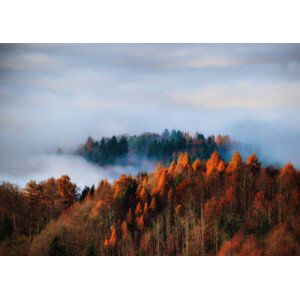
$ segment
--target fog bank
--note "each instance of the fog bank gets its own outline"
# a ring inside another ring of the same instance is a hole
[[[96,187],[101,179],[107,179],[112,182],[123,174],[129,174],[136,176],[139,171],[151,171],[155,168],[155,164],[148,161],[138,161],[138,167],[132,163],[123,167],[121,166],[114,166],[102,167],[88,162],[82,157],[69,154],[63,154],[59,155],[55,154],[43,154],[45,155],[40,155],[30,158],[26,163],[27,171],[20,173],[18,171],[7,173],[0,172],[0,176],[1,180],[17,184],[22,187],[30,180],[41,181],[51,177],[57,178],[64,174],[70,176],[71,180],[77,184],[81,189],[86,185],[90,187],[93,183]]]
[[[147,131],[161,133],[165,128],[187,131],[193,134],[197,131],[207,135],[229,134],[233,139],[255,147],[263,163],[281,166],[289,161],[300,168],[300,45],[296,44],[109,44],[82,45],[78,44],[35,44],[15,45],[0,45],[0,180],[8,180],[22,184],[31,178],[41,180],[66,173],[79,185],[97,183],[100,178],[106,176],[113,178],[123,171],[134,173],[139,169],[102,169],[88,163],[79,157],[67,156],[49,156],[45,154],[61,147],[66,152],[72,151],[90,135],[97,139],[106,136],[126,134],[139,134]]]

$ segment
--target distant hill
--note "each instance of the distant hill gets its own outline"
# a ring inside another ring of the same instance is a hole
[[[206,138],[201,133],[197,133],[193,136],[186,132],[175,130],[170,131],[166,129],[162,134],[150,133],[144,133],[140,135],[128,136],[120,136],[104,137],[100,140],[95,140],[91,137],[88,137],[86,142],[77,149],[75,153],[82,156],[89,161],[96,163],[102,166],[118,164],[126,164],[129,159],[148,159],[152,161],[161,162],[167,166],[174,160],[176,160],[181,152],[187,152],[191,160],[200,159],[208,160],[214,151],[218,152],[222,159],[228,160],[235,149],[242,149],[250,154],[252,149],[248,146],[240,144],[234,141],[227,135],[219,135],[216,137],[212,135]]]

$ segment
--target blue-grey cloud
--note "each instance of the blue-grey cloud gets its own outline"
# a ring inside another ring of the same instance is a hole
[[[300,160],[295,151],[299,152],[300,68],[300,44],[294,44],[82,44],[2,44],[0,48],[0,173],[12,173],[21,168],[23,160],[60,146],[70,149],[82,142],[89,135],[99,138],[104,135],[129,133],[133,134],[149,131],[161,132],[165,128],[173,128],[186,130],[193,132],[200,131],[207,135],[220,133],[233,135],[236,139],[256,141],[263,150],[263,155],[266,160],[284,163],[291,161],[300,167]],[[280,134],[275,134],[276,129]]]

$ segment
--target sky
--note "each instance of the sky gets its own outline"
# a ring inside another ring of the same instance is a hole
[[[290,161],[299,169],[300,165],[300,44],[0,44],[0,180],[8,180],[21,185],[31,177],[41,180],[53,175],[58,176],[62,173],[72,173],[71,177],[80,185],[86,184],[87,178],[96,183],[101,177],[112,174],[77,159],[72,162],[73,157],[59,158],[49,157],[46,153],[60,147],[68,151],[74,149],[90,135],[97,139],[114,134],[138,134],[146,131],[161,132],[166,128],[188,131],[193,134],[197,131],[208,135],[228,134],[236,140],[253,145],[259,149],[259,156],[264,163],[282,165]]]

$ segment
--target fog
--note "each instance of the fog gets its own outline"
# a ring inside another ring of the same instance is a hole
[[[87,45],[40,44],[16,45],[0,45],[0,179],[23,185],[30,179],[43,180],[51,176],[57,177],[66,173],[80,186],[95,184],[102,178],[114,179],[122,173],[136,174],[140,170],[151,170],[155,166],[144,161],[140,167],[129,166],[124,168],[117,167],[103,168],[90,164],[81,158],[68,154],[60,156],[49,154],[61,146],[65,153],[70,153],[90,135],[97,139],[106,136],[126,134],[139,134],[146,131],[161,133],[165,128],[189,131],[192,135],[197,131],[206,135],[228,134],[237,141],[249,144],[255,149],[263,163],[281,166],[289,161],[299,168],[300,132],[300,46],[288,44],[283,45],[197,44],[167,45],[143,44],[109,44]]]
[[[23,186],[30,180],[40,181],[52,177],[57,178],[64,174],[66,174],[71,177],[72,181],[76,182],[79,188],[82,188],[86,185],[90,187],[93,183],[96,187],[101,179],[105,178],[112,182],[123,174],[130,174],[134,176],[138,174],[139,171],[144,171],[151,172],[155,168],[155,164],[148,161],[143,161],[143,160],[124,166],[113,166],[101,167],[88,162],[81,157],[70,154],[60,154],[60,155],[52,153],[53,154],[43,154],[31,157],[23,164],[23,172],[21,172],[16,168],[14,173],[9,174],[1,173],[1,179],[4,181],[8,181]]]

